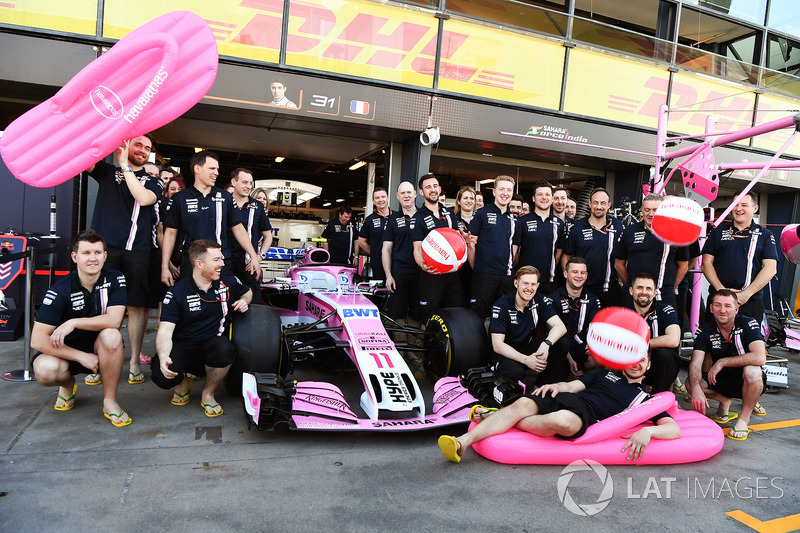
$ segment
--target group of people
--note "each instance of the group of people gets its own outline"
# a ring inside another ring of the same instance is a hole
[[[170,168],[161,169],[148,161],[154,143],[148,134],[125,141],[115,154],[120,167],[101,161],[86,170],[99,186],[91,227],[72,238],[71,257],[77,269],[49,288],[36,316],[31,341],[35,353],[33,365],[37,381],[46,386],[59,386],[55,410],[64,411],[74,408],[77,389],[74,376],[86,372],[85,384],[104,386],[104,414],[114,426],[124,427],[133,421],[115,400],[124,358],[120,327],[126,312],[131,357],[127,383],[138,384],[146,381],[140,365],[150,363],[152,382],[173,392],[172,405],[186,405],[195,376],[206,375],[200,402],[207,417],[219,416],[223,411],[213,394],[235,359],[235,348],[223,334],[232,312],[245,312],[259,288],[261,258],[273,241],[271,227],[263,202],[250,196],[254,185],[251,171],[240,167],[232,172],[233,194],[214,186],[219,172],[219,157],[207,150],[194,154],[188,164],[194,180],[188,188]],[[161,300],[155,357],[150,358],[141,352],[148,311],[154,300]]]

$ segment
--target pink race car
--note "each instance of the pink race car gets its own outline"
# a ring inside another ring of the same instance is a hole
[[[328,264],[328,251],[316,249],[299,256],[300,261],[285,272],[286,276],[263,286],[262,296],[269,305],[251,305],[250,311],[233,321],[231,336],[238,349],[238,360],[229,373],[228,388],[232,393],[240,389],[248,416],[262,430],[284,425],[292,429],[319,430],[373,430],[408,431],[468,422],[470,406],[478,401],[455,376],[471,368],[486,366],[491,352],[483,324],[476,314],[465,308],[443,308],[429,319],[425,330],[404,326],[383,315],[378,306],[382,292],[377,282],[356,283],[356,270],[352,266]],[[417,380],[399,351],[424,351],[427,373],[438,378],[431,393],[423,390],[430,380]],[[326,380],[293,381],[285,377],[296,369],[307,373],[300,363],[316,363],[315,375],[333,376],[349,386],[346,391],[351,397],[349,401],[339,386]],[[393,340],[389,333],[422,341],[422,346]],[[361,378],[358,398],[352,393],[355,372]]]

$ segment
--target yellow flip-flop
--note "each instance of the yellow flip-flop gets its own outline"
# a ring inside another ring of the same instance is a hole
[[[74,401],[76,396],[77,390],[77,384],[73,384],[72,395],[68,398],[64,398],[62,395],[58,394],[56,403],[53,408],[58,411],[66,411],[70,410],[74,407],[75,403]],[[63,400],[64,405],[60,406],[58,404],[58,399]],[[66,406],[71,400],[73,405]]]
[[[224,411],[221,407],[218,413],[213,412],[214,408],[220,405],[218,404],[220,403],[210,404],[201,403],[202,406],[207,417],[216,417],[222,415]],[[211,408],[212,412],[210,414],[207,408]]]
[[[116,427],[124,427],[129,425],[133,422],[129,415],[127,420],[122,421],[122,416],[125,415],[125,411],[121,410],[119,414],[111,413],[103,413],[106,418],[110,420],[112,424]],[[115,423],[111,417],[117,417],[120,421]]]
[[[488,408],[481,405],[476,405],[471,408],[469,415],[470,422],[476,422],[476,417],[480,417],[480,420],[484,420],[486,415],[499,409],[495,408]],[[478,408],[486,410],[484,412],[476,413]]]
[[[725,436],[729,439],[739,441],[743,441],[747,439],[751,430],[748,426],[748,428],[744,430],[737,430],[732,428],[730,432]],[[744,437],[738,437],[734,436],[733,437],[734,433],[744,433]]]
[[[457,463],[461,462],[461,456],[459,453],[461,446],[458,440],[454,437],[447,435],[441,435],[438,440],[438,444],[441,450],[447,459],[452,462]]]

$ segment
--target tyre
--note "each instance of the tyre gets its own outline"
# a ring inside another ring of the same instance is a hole
[[[441,309],[431,315],[426,325],[425,345],[426,349],[426,368],[438,377],[451,376],[457,376],[471,368],[489,365],[491,351],[486,332],[483,322],[475,312],[466,308],[457,307]]]
[[[289,371],[288,360],[283,349],[281,321],[280,316],[274,308],[263,305],[254,304],[249,306],[248,312],[236,315],[231,326],[230,336],[237,350],[237,357],[236,361],[229,370],[225,383],[227,391],[235,395],[241,395],[242,372],[254,373],[256,372],[271,373],[284,377]]]

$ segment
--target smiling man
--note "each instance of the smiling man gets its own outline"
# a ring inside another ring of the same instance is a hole
[[[366,217],[359,231],[356,256],[359,250],[364,250],[370,258],[370,263],[373,279],[386,279],[382,261],[382,252],[384,233],[389,219],[393,212],[389,207],[387,191],[382,187],[376,187],[373,193],[373,201],[375,212]]]

